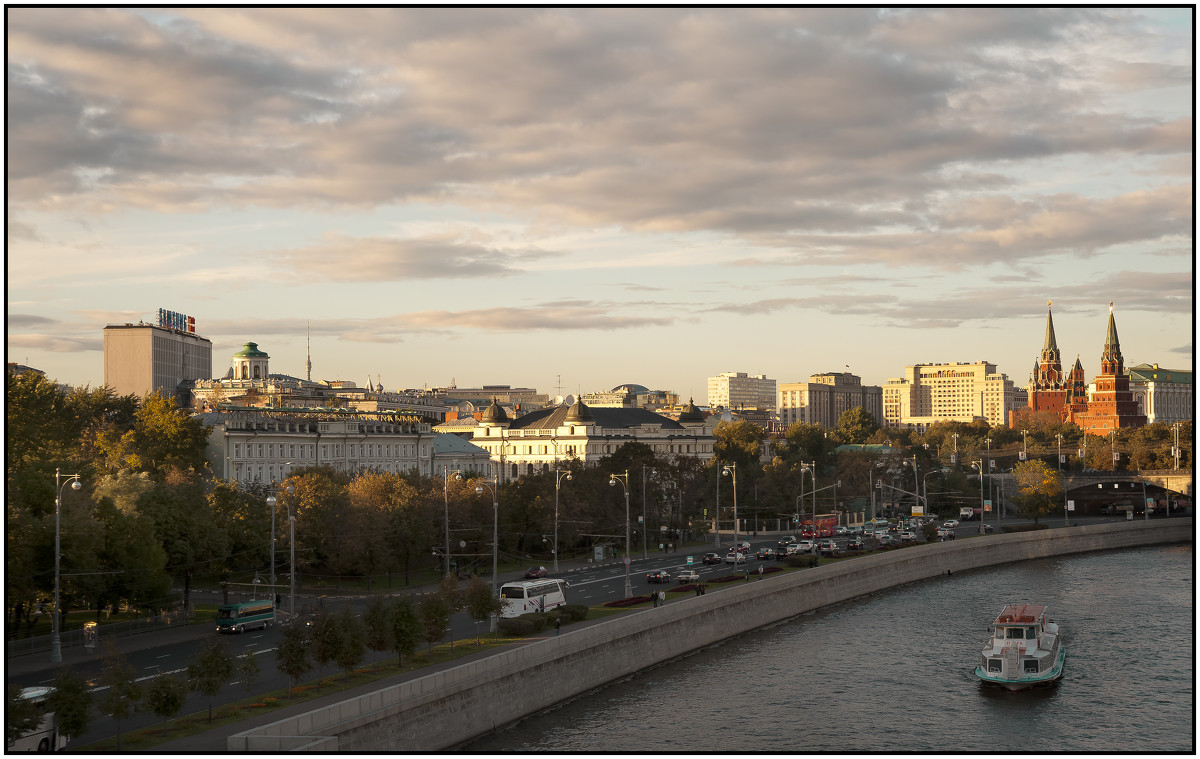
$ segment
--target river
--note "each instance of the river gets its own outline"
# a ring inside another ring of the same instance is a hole
[[[822,609],[718,644],[593,691],[461,747],[466,752],[783,752],[1194,752],[1194,583],[1192,546],[1164,546],[1056,557],[971,571],[911,585]],[[979,684],[973,674],[994,616],[1006,602],[1041,603],[1063,628],[1067,650],[1064,678],[1057,686],[1013,693]]]

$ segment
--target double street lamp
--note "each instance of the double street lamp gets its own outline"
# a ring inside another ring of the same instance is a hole
[[[555,502],[555,513],[553,547],[553,569],[555,573],[559,573],[558,538],[559,504],[559,491],[561,482],[564,478],[569,481],[572,480],[572,473],[568,470],[560,471],[556,469]]]
[[[489,484],[485,481],[481,481],[477,486],[475,490],[477,495],[481,495],[485,488],[490,492],[493,498],[494,519],[493,530],[493,539],[492,543],[493,551],[492,574],[492,594],[495,598],[496,590],[496,586],[498,551],[498,474],[497,472],[495,487]]]
[[[734,526],[734,543],[733,547],[736,554],[740,548],[738,538],[737,492],[736,471],[736,464],[730,464],[723,467],[722,476],[732,476],[733,494]]]
[[[51,646],[51,662],[58,663],[62,661],[60,632],[59,628],[60,620],[60,528],[61,498],[63,489],[69,482],[72,489],[77,491],[82,488],[79,474],[62,475],[56,467],[55,534],[55,578]]]
[[[626,508],[625,530],[626,546],[626,551],[624,559],[625,569],[625,577],[624,598],[632,598],[632,591],[630,579],[630,535],[628,469],[623,475],[610,474],[609,486],[615,486],[619,482],[624,489]]]
[[[448,470],[443,473],[444,485],[444,520],[445,542],[445,576],[450,577],[450,541],[448,511],[448,485],[451,473]],[[457,470],[453,473],[455,480],[459,481],[463,480],[461,470]]]
[[[290,501],[286,505],[288,511],[289,533],[290,570],[289,579],[289,622],[294,621],[295,579],[295,521]],[[275,514],[277,502],[275,495],[275,490],[265,500],[271,511],[271,530],[270,559],[271,563],[270,578],[273,595],[276,580],[275,567],[275,543],[276,539],[275,526]],[[294,493],[294,485],[288,484],[285,491],[289,496]]]

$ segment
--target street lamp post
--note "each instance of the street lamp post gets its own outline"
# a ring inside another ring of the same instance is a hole
[[[630,577],[630,536],[628,470],[622,475],[610,474],[609,486],[614,486],[619,483],[622,485],[625,494],[626,512],[625,529],[626,545],[626,553],[624,558],[625,570],[625,577],[624,598],[632,598],[632,591]]]
[[[82,488],[79,474],[62,475],[56,467],[55,534],[55,576],[51,647],[51,662],[56,663],[62,662],[60,631],[60,559],[61,555],[60,544],[61,497],[63,488],[69,483],[72,489],[77,491]]]
[[[736,464],[730,464],[725,466],[722,472],[722,476],[730,476],[732,471],[733,498],[734,520],[734,541],[733,546],[736,553],[739,549],[738,532],[737,495]]]
[[[496,582],[498,567],[498,476],[498,472],[496,476],[495,489],[485,481],[476,486],[476,494],[482,494],[485,487],[492,494],[493,498],[494,517],[493,536],[492,593],[494,598],[496,591]]]
[[[450,544],[448,510],[448,485],[450,474],[448,470],[443,473],[444,487],[444,522],[445,544],[445,576],[450,577]],[[462,481],[462,476],[461,470],[457,470],[453,473],[456,481]]]
[[[553,565],[555,573],[559,573],[558,556],[558,531],[559,509],[559,490],[562,479],[572,480],[572,475],[569,470],[563,471],[556,470],[555,503],[555,521],[554,525],[553,560]]]
[[[655,468],[643,466],[643,476],[642,480],[643,486],[643,506],[642,521],[643,543],[643,559],[647,559],[647,543],[648,523],[646,518],[647,510],[646,484],[647,482],[647,470],[651,473],[655,472]]]

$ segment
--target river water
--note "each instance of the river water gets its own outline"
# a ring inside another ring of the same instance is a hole
[[[1166,546],[1103,552],[1035,560],[938,578],[833,606],[735,638],[642,672],[541,713],[462,747],[466,752],[777,752],[1194,752],[1194,566],[1192,546]],[[1063,629],[1067,651],[1064,679],[1056,686],[1014,693],[979,684],[973,674],[992,621],[1004,603],[1042,603]]]

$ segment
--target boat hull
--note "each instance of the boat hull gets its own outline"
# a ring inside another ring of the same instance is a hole
[[[997,686],[1013,691],[1054,684],[1061,678],[1065,662],[1066,648],[1060,645],[1054,666],[1047,671],[1029,675],[1023,675],[1017,679],[1009,679],[1001,675],[988,674],[982,667],[975,668],[975,674],[983,683]]]

